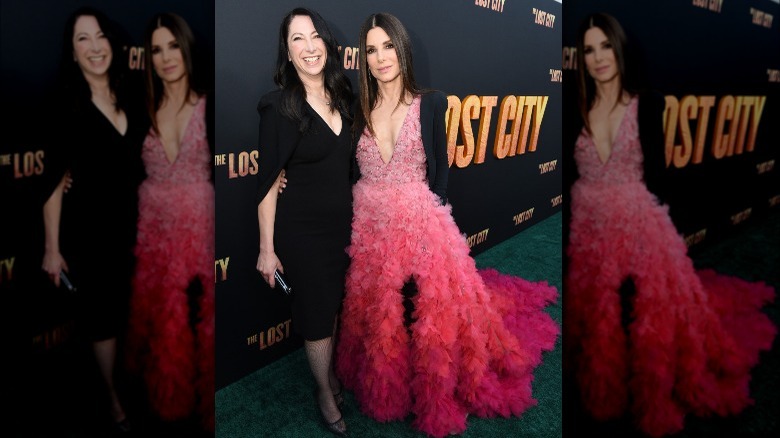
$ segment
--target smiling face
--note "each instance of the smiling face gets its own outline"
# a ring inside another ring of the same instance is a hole
[[[619,77],[619,72],[612,43],[609,40],[604,32],[598,27],[592,27],[585,32],[583,41],[585,66],[589,75],[598,83],[604,83],[609,82]]]
[[[298,74],[303,79],[304,77],[321,79],[327,59],[327,50],[323,40],[317,31],[310,17],[303,15],[293,17],[289,24],[287,40],[288,58],[293,64]]]
[[[152,33],[151,43],[152,59],[154,70],[164,83],[173,83],[181,80],[188,75],[186,65],[183,59],[181,48],[179,43],[169,29],[165,27],[160,27]]]
[[[366,41],[366,59],[371,75],[375,77],[378,81],[386,83],[401,79],[401,72],[395,45],[382,27],[374,27],[367,32]]]
[[[112,50],[108,39],[103,33],[95,16],[84,15],[77,19],[74,26],[72,42],[74,59],[78,64],[82,72],[86,76],[99,77],[106,77],[112,60]]]

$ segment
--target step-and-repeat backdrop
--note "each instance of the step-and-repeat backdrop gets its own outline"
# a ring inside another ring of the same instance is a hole
[[[217,146],[216,157],[217,218],[215,267],[217,279],[217,387],[222,387],[300,347],[300,341],[294,334],[287,303],[278,291],[269,290],[255,269],[258,252],[258,232],[255,196],[258,155],[264,153],[257,140],[259,117],[255,109],[261,95],[272,89],[280,21],[285,14],[298,5],[316,10],[324,17],[339,42],[342,65],[357,92],[358,36],[361,22],[372,13],[389,12],[401,19],[412,37],[416,78],[421,86],[443,90],[449,97],[447,123],[450,172],[448,195],[456,222],[475,255],[561,210],[561,155],[561,2],[554,0],[442,0],[418,2],[402,1],[287,1],[265,2],[237,0],[216,4],[216,40]]]
[[[639,74],[647,86],[666,96],[666,107],[664,115],[665,148],[655,152],[665,155],[667,166],[663,177],[669,184],[665,196],[668,201],[672,218],[692,251],[703,242],[715,240],[749,218],[762,215],[780,202],[780,183],[775,165],[780,153],[780,42],[780,0],[662,0],[651,2],[627,2],[615,0],[572,0],[565,3],[565,25],[563,31],[563,73],[565,84],[564,106],[576,106],[576,68],[576,32],[581,20],[592,12],[607,12],[614,16],[626,31],[634,58],[639,62]]]
[[[94,6],[115,23],[126,41],[123,53],[113,53],[126,59],[132,74],[141,75],[144,68],[143,33],[149,19],[158,12],[174,12],[182,16],[192,28],[197,40],[209,58],[214,54],[214,0],[167,0],[127,2],[88,0],[29,1],[24,0],[3,0],[0,4],[0,100],[4,109],[0,127],[0,267],[0,288],[4,300],[3,313],[7,321],[16,321],[7,334],[14,346],[46,361],[47,353],[66,349],[75,336],[74,298],[62,289],[56,289],[42,273],[43,237],[42,206],[49,194],[42,191],[51,149],[57,145],[47,143],[59,105],[47,100],[56,84],[65,22],[71,12],[82,6]],[[110,196],[112,181],[106,181],[106,193]],[[105,166],[120,166],[124,164],[106,162]],[[84,210],[83,215],[95,213]]]

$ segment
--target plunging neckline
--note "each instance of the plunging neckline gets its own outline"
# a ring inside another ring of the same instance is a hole
[[[162,136],[158,135],[161,147],[166,160],[169,166],[173,166],[178,160],[178,158],[181,154],[185,144],[184,142],[190,130],[190,125],[193,119],[198,106],[202,97],[199,97],[193,108],[192,112],[189,117],[185,125],[183,137],[179,141],[179,147],[173,160],[170,160],[166,151]]]
[[[123,134],[118,128],[109,118],[97,105],[93,100],[89,100],[93,107],[98,113],[112,128],[120,137],[125,138],[127,133],[130,129],[130,120],[126,111],[123,108],[122,110],[125,116],[126,122],[127,120],[127,125]]]
[[[318,113],[311,104],[307,101],[306,102],[306,103],[314,114],[323,122],[328,129],[334,136],[339,137],[344,130],[344,122],[342,118],[342,120],[341,127],[338,133],[336,133],[322,116],[319,112]],[[339,114],[340,119],[341,118],[341,114]]]
[[[626,105],[623,115],[622,115],[616,131],[614,139],[611,141],[609,153],[606,159],[602,161],[595,139],[592,135],[589,135],[592,145],[597,157],[597,159],[602,167],[607,165],[611,159],[612,156],[615,152],[617,141],[620,135],[622,127],[630,106],[633,102],[633,96]]]
[[[414,105],[416,97],[414,97],[411,104],[408,106],[405,114],[401,124],[399,127],[389,160],[386,163],[382,157],[382,156],[378,141],[375,135],[371,137],[373,137],[377,152],[379,155],[380,161],[386,166],[390,164],[393,161],[401,134],[401,133],[409,115],[412,105]]]

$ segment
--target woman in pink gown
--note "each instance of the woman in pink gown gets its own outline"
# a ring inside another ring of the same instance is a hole
[[[639,430],[654,437],[681,431],[685,413],[726,415],[738,413],[751,402],[748,385],[750,368],[758,362],[760,350],[770,349],[776,329],[759,308],[774,297],[774,291],[766,285],[719,275],[709,270],[697,272],[686,253],[687,249],[670,218],[668,211],[648,189],[654,165],[663,161],[662,124],[663,102],[656,96],[630,93],[625,83],[625,35],[614,17],[598,13],[585,20],[578,34],[580,112],[585,123],[577,139],[573,154],[579,176],[571,187],[571,213],[565,293],[566,363],[572,365],[584,407],[597,421],[618,418],[629,409]],[[633,284],[633,296],[625,296],[626,282]]]
[[[139,189],[139,218],[136,250],[137,262],[131,306],[128,360],[132,369],[143,372],[151,408],[165,421],[186,419],[196,414],[205,429],[214,431],[214,191],[212,180],[210,136],[207,126],[207,96],[196,89],[192,64],[193,34],[185,21],[177,15],[164,13],[153,18],[146,32],[145,45],[149,110],[153,123],[143,144],[142,156],[148,176]]]
[[[361,26],[360,110],[356,111],[356,162],[361,176],[353,188],[354,210],[352,241],[348,251],[352,259],[348,274],[337,354],[337,372],[346,388],[353,390],[362,410],[379,421],[403,420],[410,412],[416,416],[413,425],[432,437],[465,431],[468,413],[485,417],[519,415],[535,403],[532,394],[533,369],[541,362],[542,351],[553,349],[559,327],[542,309],[557,299],[557,289],[544,283],[533,283],[490,270],[478,272],[466,241],[451,216],[451,207],[446,204],[447,158],[445,127],[446,96],[442,93],[419,90],[414,81],[409,37],[401,23],[390,14],[375,14]],[[411,280],[419,290],[412,299],[414,310],[408,329],[404,322],[404,297],[401,290]]]

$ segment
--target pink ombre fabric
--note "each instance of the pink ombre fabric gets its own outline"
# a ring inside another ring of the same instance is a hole
[[[575,158],[581,178],[572,186],[571,203],[572,214],[570,244],[567,250],[570,262],[565,282],[566,293],[565,322],[567,341],[575,347],[565,360],[574,365],[584,405],[596,419],[603,420],[620,417],[629,409],[639,429],[650,436],[660,436],[681,431],[686,413],[706,416],[736,414],[752,402],[749,393],[750,369],[758,362],[760,350],[770,349],[777,329],[759,308],[774,299],[774,290],[762,282],[752,283],[706,270],[697,272],[687,254],[687,249],[670,218],[668,211],[645,186],[642,173],[643,158],[638,134],[637,115],[638,98],[633,98],[629,103],[608,159],[602,164],[591,138],[583,128],[575,149]],[[633,319],[626,332],[621,324],[620,285],[629,276],[637,287],[633,303]]]
[[[164,420],[184,419],[198,411],[207,429],[214,430],[214,189],[211,181],[211,160],[205,125],[205,96],[197,102],[189,122],[177,156],[172,163],[167,159],[160,138],[150,129],[143,146],[142,155],[148,176],[139,189],[139,216],[136,252],[137,262],[131,306],[131,314],[128,338],[128,360],[132,368],[143,372],[152,408]],[[204,289],[198,299],[198,321],[196,327],[191,327],[187,288],[194,279],[199,279]]]
[[[542,352],[553,349],[559,332],[558,326],[543,309],[557,300],[557,290],[545,282],[535,283],[489,270],[478,271],[466,241],[452,218],[450,205],[442,206],[429,188],[425,175],[425,158],[420,133],[420,100],[417,96],[408,111],[390,162],[384,164],[374,139],[365,131],[359,141],[357,155],[362,177],[354,188],[354,213],[352,243],[348,250],[352,261],[347,277],[347,288],[337,349],[337,372],[346,388],[353,390],[362,411],[379,421],[401,420],[414,413],[414,426],[429,435],[439,437],[466,430],[466,413],[485,417],[519,415],[536,403],[532,395],[533,370],[542,361]],[[416,283],[419,291],[414,300],[414,322],[408,331],[404,324],[402,286],[411,276]]]

